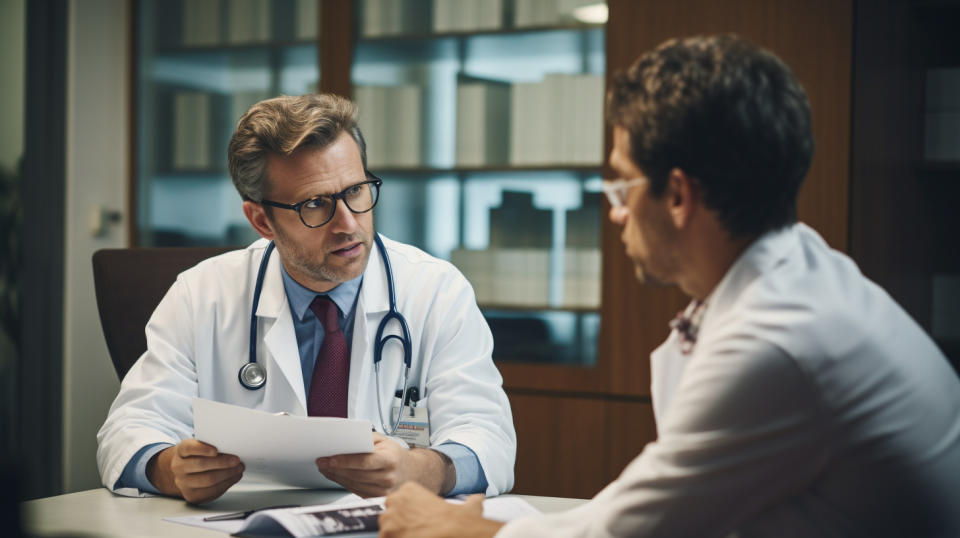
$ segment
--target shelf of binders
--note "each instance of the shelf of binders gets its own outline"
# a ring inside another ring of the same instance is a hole
[[[487,165],[443,167],[424,167],[420,166],[402,167],[387,165],[382,165],[375,167],[370,167],[376,174],[391,175],[430,175],[500,173],[515,172],[519,173],[532,172],[545,172],[560,171],[578,174],[596,175],[601,173],[602,166],[599,162],[594,165],[573,165],[561,163],[534,165]]]
[[[233,55],[238,54],[243,55],[251,52],[268,51],[275,51],[280,52],[299,47],[317,47],[317,39],[301,40],[258,42],[228,44],[218,44],[187,46],[166,46],[155,51],[156,56],[176,58],[188,58],[198,54],[219,54],[228,59]]]
[[[604,80],[600,73],[548,73],[532,80],[500,80],[469,75],[459,72],[433,81],[432,85],[409,83],[388,85],[358,84],[354,86],[354,97],[360,111],[360,124],[367,139],[369,166],[373,169],[431,170],[436,169],[489,170],[533,170],[598,168],[603,160],[603,118]]]
[[[362,35],[361,40],[369,42],[418,41],[440,39],[465,39],[484,36],[504,36],[509,35],[532,34],[555,31],[589,31],[602,30],[605,25],[599,24],[545,24],[540,26],[518,27],[508,27],[472,30],[437,31],[432,32],[387,34],[379,35]]]
[[[358,27],[358,35],[363,39],[413,39],[482,34],[497,34],[557,29],[576,29],[601,26],[606,17],[606,9],[604,3],[597,0],[489,0],[475,1],[453,0],[361,0],[359,4],[360,17]]]
[[[202,51],[226,51],[270,48],[279,49],[305,45],[316,46],[320,24],[319,0],[182,0],[178,2],[164,2],[162,7],[154,10],[158,28],[164,28],[163,32],[158,33],[155,52],[165,54]]]

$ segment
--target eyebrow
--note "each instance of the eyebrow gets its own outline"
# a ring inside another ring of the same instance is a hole
[[[338,194],[349,188],[359,185],[366,182],[370,180],[370,178],[366,178],[358,182],[349,184],[341,189],[333,192],[327,193],[321,193],[310,195],[306,198],[304,198],[300,201],[305,201],[320,197],[329,197],[333,195]]]

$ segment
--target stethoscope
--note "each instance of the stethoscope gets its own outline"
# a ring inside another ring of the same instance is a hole
[[[393,274],[386,248],[378,234],[374,234],[374,240],[383,261],[387,278],[389,301],[389,310],[380,323],[376,334],[374,352],[374,364],[376,380],[377,407],[381,424],[387,435],[393,435],[399,424],[404,404],[408,401],[408,393],[420,392],[415,387],[411,389],[408,385],[409,374],[412,366],[412,345],[408,325],[403,315],[397,310]],[[383,349],[388,342],[396,339],[403,350],[403,360],[405,367],[403,373],[403,390],[397,392],[401,402],[395,419],[391,417],[390,428],[387,432],[387,422],[383,420],[380,391],[380,365],[383,355]],[[241,367],[238,374],[240,384],[250,390],[257,390],[264,386],[266,381],[266,370],[257,360],[257,310],[268,262],[275,246],[272,240],[266,248],[259,267],[255,286],[251,316],[249,350],[249,361]],[[395,321],[399,325],[401,334],[390,334],[383,336],[389,321]]]

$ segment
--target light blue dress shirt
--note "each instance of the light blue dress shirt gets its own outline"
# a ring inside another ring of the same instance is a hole
[[[325,334],[322,324],[312,312],[309,307],[317,293],[301,285],[292,278],[281,264],[283,282],[293,320],[299,350],[305,393],[308,394],[314,365]],[[456,471],[456,483],[449,495],[483,492],[487,489],[487,481],[475,453],[467,446],[452,441],[430,448],[444,454],[451,459]],[[348,344],[352,342],[353,325],[363,275],[343,283],[326,293],[338,308],[338,322]],[[116,487],[133,487],[145,492],[159,493],[146,476],[146,465],[153,456],[171,445],[166,443],[155,443],[141,448],[130,460],[117,482]]]

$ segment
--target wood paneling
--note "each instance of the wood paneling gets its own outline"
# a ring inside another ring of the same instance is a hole
[[[899,0],[879,0],[857,3],[854,64],[850,228],[851,255],[867,277],[877,282],[928,331],[932,328],[933,279],[936,275],[960,275],[960,253],[955,245],[960,216],[955,207],[960,190],[960,167],[956,162],[924,163],[925,77],[927,69],[960,67],[960,37],[955,28],[960,16],[960,1],[906,2]],[[960,372],[960,342],[941,340],[937,342]]]
[[[514,493],[523,494],[586,498],[596,494],[606,483],[605,451],[607,430],[605,416],[607,402],[601,399],[564,397],[509,393],[518,440]]]
[[[929,235],[914,166],[921,153],[923,134],[922,117],[923,85],[922,68],[913,69],[909,43],[916,40],[918,29],[909,4],[897,1],[864,2],[858,5],[855,68],[851,190],[850,251],[866,276],[878,282],[924,325],[928,326],[930,310],[929,282],[923,276],[930,272],[927,250]]]
[[[320,64],[319,71],[321,75],[319,87],[322,92],[334,93],[346,97],[352,97],[351,66],[352,62],[354,18],[355,8],[353,1],[343,0],[318,0],[320,4],[320,29],[319,36],[320,48],[319,52]]]
[[[525,391],[508,391],[518,438],[518,447],[514,493],[523,494],[589,498],[617,477],[626,465],[635,458],[656,435],[650,401],[632,401],[602,396],[563,396]]]
[[[608,482],[617,478],[626,466],[641,453],[645,446],[656,439],[656,429],[652,411],[652,405],[648,402],[620,401],[610,401],[607,406],[607,466],[606,470]]]
[[[850,76],[852,33],[852,1],[760,0],[680,0],[671,2],[623,0],[609,0],[610,17],[607,30],[607,71],[609,80],[615,72],[627,67],[643,53],[669,38],[730,32],[738,33],[775,52],[792,68],[805,87],[813,109],[813,126],[816,148],[813,165],[801,191],[798,206],[800,218],[818,230],[831,245],[842,250],[847,249],[847,229],[850,131]],[[666,323],[688,302],[678,291],[638,286],[629,262],[622,253],[619,228],[608,223],[603,228],[604,267],[603,272],[603,329],[601,354],[611,365],[611,391],[618,394],[649,395],[648,355],[667,335]]]
[[[504,387],[519,389],[550,390],[571,392],[606,392],[609,384],[609,373],[610,369],[609,360],[604,360],[601,354],[598,358],[598,363],[592,367],[579,367],[525,363],[498,362],[497,366],[504,379]]]

